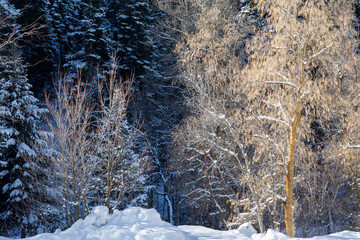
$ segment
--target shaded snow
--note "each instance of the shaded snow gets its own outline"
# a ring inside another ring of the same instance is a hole
[[[18,151],[19,149],[19,153],[17,154],[21,153],[19,154],[26,154],[28,156],[35,157],[36,155],[35,151],[30,148],[26,143],[22,142],[21,142]]]
[[[287,237],[283,234],[273,230],[269,230],[264,234],[257,234],[250,224],[243,224],[237,230],[223,231],[215,230],[200,226],[182,226],[176,227],[160,219],[160,215],[153,209],[146,209],[135,207],[130,208],[123,211],[116,211],[111,215],[106,207],[95,207],[90,215],[83,220],[79,220],[70,228],[64,231],[57,230],[54,234],[47,233],[38,235],[27,239],[30,240],[212,240],[291,240],[300,239]],[[336,240],[360,240],[360,233],[347,231],[342,232],[326,236],[316,237],[311,239]],[[10,240],[7,238],[0,237],[0,240]]]

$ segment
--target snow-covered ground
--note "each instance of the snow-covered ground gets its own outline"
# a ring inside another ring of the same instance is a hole
[[[269,229],[266,234],[257,234],[255,230],[248,224],[241,225],[238,230],[224,231],[220,231],[198,226],[182,226],[176,227],[160,219],[160,215],[153,209],[145,209],[134,207],[121,211],[116,211],[109,215],[107,207],[96,207],[90,215],[83,220],[79,220],[70,228],[64,231],[59,230],[52,234],[48,233],[38,235],[27,239],[30,240],[186,240],[241,240],[293,240],[297,238],[290,238],[278,232]],[[311,238],[313,239],[332,240],[353,240],[360,239],[360,233],[347,231],[325,236]],[[0,238],[0,240],[9,240],[6,238]]]

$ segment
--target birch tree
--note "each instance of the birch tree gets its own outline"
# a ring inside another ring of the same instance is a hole
[[[342,48],[346,46],[345,40],[348,36],[352,17],[352,1],[329,2],[325,1],[279,1],[273,2],[258,0],[256,4],[259,11],[266,15],[266,26],[252,42],[252,56],[250,60],[250,66],[247,70],[248,95],[254,107],[253,112],[256,117],[267,124],[267,133],[284,151],[284,173],[286,195],[284,199],[286,232],[290,236],[294,236],[295,232],[293,212],[294,208],[294,198],[293,194],[295,170],[302,157],[304,159],[309,152],[303,142],[299,141],[306,135],[312,116],[317,114],[326,115],[330,110],[327,104],[337,84],[337,77],[336,64],[345,61],[340,57]]]
[[[56,91],[56,97],[53,101],[47,96],[46,103],[50,115],[47,122],[51,130],[49,141],[53,144],[49,145],[54,151],[51,164],[54,166],[53,178],[55,183],[59,183],[59,189],[63,195],[63,200],[64,210],[66,217],[66,223],[68,227],[74,222],[80,218],[84,218],[88,210],[88,205],[87,198],[90,182],[93,176],[95,170],[99,164],[99,159],[95,156],[94,145],[94,137],[90,133],[90,127],[92,119],[92,114],[93,106],[90,106],[88,93],[89,91],[81,81],[81,77],[79,74],[77,85],[69,84],[70,80],[64,76],[59,79]]]

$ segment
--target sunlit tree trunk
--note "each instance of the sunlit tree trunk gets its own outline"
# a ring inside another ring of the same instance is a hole
[[[294,237],[295,233],[293,215],[292,211],[293,205],[293,194],[294,176],[295,154],[296,140],[296,136],[300,122],[302,105],[302,100],[300,95],[301,93],[299,90],[297,94],[296,107],[293,119],[290,126],[290,133],[288,154],[288,159],[286,169],[287,169],[286,178],[286,190],[285,213],[285,223],[288,236]]]

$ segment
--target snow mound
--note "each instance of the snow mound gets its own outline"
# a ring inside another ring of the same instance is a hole
[[[283,234],[277,231],[270,229],[265,233],[263,234],[258,234],[253,237],[253,240],[289,240],[290,238]]]
[[[107,207],[103,206],[98,206],[93,209],[92,214],[86,217],[85,222],[85,223],[89,225],[89,224],[100,227],[101,226],[105,225],[108,221],[109,217],[109,210]]]
[[[215,230],[200,226],[182,226],[176,227],[166,222],[162,221],[159,214],[153,209],[145,209],[137,207],[132,207],[122,211],[116,211],[112,214],[109,214],[109,210],[104,206],[100,206],[94,208],[91,214],[83,220],[79,220],[71,227],[64,231],[57,230],[54,234],[47,233],[38,235],[27,239],[30,240],[295,240],[299,238],[289,238],[283,234],[271,229],[262,234],[257,234],[255,229],[248,223],[241,225],[238,229],[226,231]],[[343,232],[314,238],[311,239],[334,240],[360,240],[360,233],[347,231]],[[7,238],[0,237],[0,240],[10,240]]]
[[[240,225],[238,229],[239,233],[240,231],[241,233],[249,238],[251,238],[252,235],[257,233],[257,232],[250,223],[247,223]]]
[[[153,209],[145,209],[137,207],[133,207],[122,211],[116,211],[112,214],[109,214],[109,210],[105,206],[100,206],[94,208],[91,214],[84,219],[86,220],[79,220],[68,229],[64,231],[58,231],[52,234],[41,234],[27,239],[32,240],[152,240],[156,239],[161,240],[184,240],[188,239],[185,233],[168,223],[161,220],[160,215]]]

